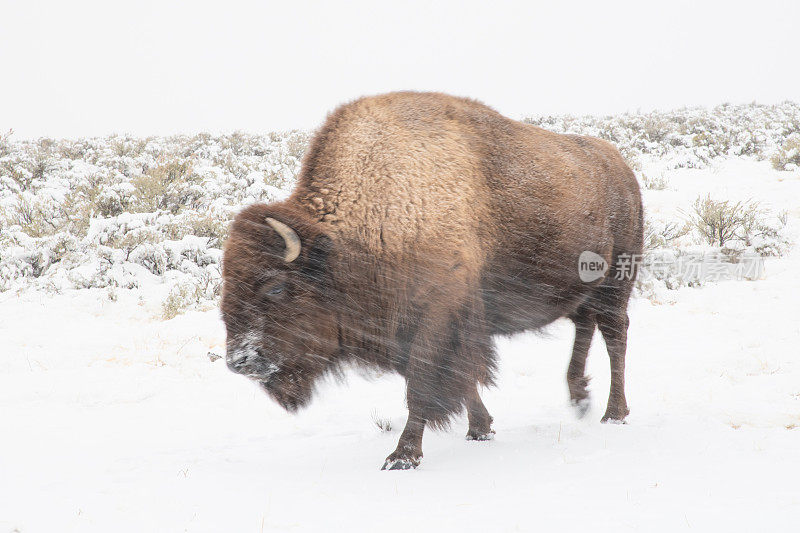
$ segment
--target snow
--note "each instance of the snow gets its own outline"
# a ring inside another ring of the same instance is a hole
[[[596,334],[588,362],[592,393],[586,418],[579,419],[569,401],[565,378],[574,327],[563,319],[541,333],[498,339],[500,369],[497,387],[482,392],[497,433],[492,441],[466,441],[466,417],[457,418],[449,430],[425,432],[422,464],[416,471],[379,471],[405,425],[404,386],[401,377],[348,371],[345,382],[323,382],[310,406],[294,416],[285,412],[255,385],[226,369],[225,336],[213,290],[194,301],[184,313],[165,321],[161,302],[186,280],[205,276],[218,283],[219,248],[200,235],[168,233],[165,228],[191,215],[284,196],[298,157],[279,159],[289,144],[281,137],[275,146],[258,139],[244,139],[267,155],[232,156],[231,139],[182,139],[197,146],[196,174],[207,177],[199,207],[185,213],[124,213],[93,218],[84,235],[68,241],[75,256],[51,264],[46,254],[55,254],[57,235],[33,238],[7,224],[0,240],[0,270],[7,284],[0,290],[0,531],[532,531],[795,531],[800,512],[798,443],[800,438],[800,246],[790,246],[784,257],[765,257],[765,273],[756,280],[724,280],[695,286],[656,287],[631,301],[626,385],[631,414],[626,425],[600,425],[609,385],[608,359],[601,337]],[[666,189],[643,189],[647,215],[658,222],[682,221],[697,196],[759,201],[774,214],[786,209],[785,237],[794,245],[800,236],[800,170],[776,171],[766,159],[742,155],[735,142],[729,153],[701,159],[677,141],[664,153],[656,144],[615,131],[626,146],[639,146],[640,173],[666,179]],[[109,156],[109,140],[61,141],[93,156],[66,164],[33,192],[60,200],[92,173],[107,172],[106,160],[123,169],[154,161],[165,144],[149,139],[138,158]],[[141,231],[156,231],[158,238],[127,249],[110,244]],[[0,174],[0,207],[12,205],[21,193]],[[689,235],[677,242],[681,251],[710,249]],[[279,188],[260,178],[273,164],[285,183]],[[118,195],[130,195],[125,178],[116,175]],[[782,115],[756,107],[742,114]],[[771,133],[760,145],[778,145],[780,139]],[[709,132],[730,131],[722,119]],[[751,139],[734,131],[733,139]]]
[[[627,383],[631,414],[627,426],[600,425],[609,376],[603,342],[596,336],[589,359],[593,395],[589,417],[578,421],[569,404],[564,378],[572,335],[571,324],[559,321],[543,335],[499,340],[501,371],[498,387],[483,394],[498,431],[493,442],[466,442],[466,420],[457,419],[450,431],[425,432],[423,465],[414,472],[380,472],[383,459],[394,447],[405,417],[402,380],[395,376],[364,377],[351,372],[346,384],[325,383],[310,407],[296,416],[285,413],[250,382],[227,371],[224,360],[210,361],[207,352],[224,353],[224,332],[216,309],[190,312],[167,322],[153,319],[148,297],[139,302],[131,291],[120,291],[118,302],[109,302],[101,289],[69,291],[57,296],[4,294],[0,308],[0,333],[6,353],[0,375],[0,421],[5,433],[0,445],[0,528],[24,531],[208,531],[313,530],[351,531],[429,529],[498,531],[560,528],[568,531],[675,530],[786,531],[800,514],[798,435],[800,423],[800,363],[796,346],[800,333],[796,304],[800,289],[800,255],[768,261],[768,279],[750,282],[722,282],[699,289],[680,288],[677,305],[656,305],[639,298],[632,304]],[[374,412],[390,419],[395,430],[383,434],[372,421]]]

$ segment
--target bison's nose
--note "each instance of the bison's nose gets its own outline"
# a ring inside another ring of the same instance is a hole
[[[227,366],[230,370],[235,373],[245,373],[247,366],[247,356],[243,356],[236,358],[229,356],[226,359]]]
[[[226,355],[226,362],[229,369],[234,373],[245,374],[250,372],[250,368],[257,356],[258,350],[250,346],[234,346],[228,348]]]

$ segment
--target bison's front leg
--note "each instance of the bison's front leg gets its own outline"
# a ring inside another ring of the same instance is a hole
[[[409,404],[409,416],[406,425],[398,443],[396,450],[386,458],[382,470],[406,470],[415,468],[419,465],[423,455],[422,450],[422,439],[426,421],[413,411],[416,411]]]
[[[493,353],[490,338],[478,336],[485,326],[480,299],[471,299],[460,308],[453,308],[452,299],[447,292],[434,299],[441,307],[427,307],[428,314],[419,318],[409,339],[408,362],[404,369],[406,380],[406,399],[409,411],[409,417],[396,449],[386,460],[382,469],[408,469],[417,467],[422,457],[422,437],[426,424],[435,428],[447,426],[451,417],[467,406],[471,432],[483,439],[491,435],[491,418],[478,396],[476,384],[488,382],[493,362]]]
[[[464,387],[462,383],[454,382],[452,376],[457,370],[448,361],[452,361],[455,353],[450,343],[440,341],[445,336],[436,334],[435,322],[423,323],[414,339],[409,351],[409,362],[405,370],[406,384],[406,401],[409,413],[407,422],[395,451],[387,457],[382,470],[405,470],[415,468],[419,465],[422,457],[422,439],[426,423],[435,427],[444,425],[450,416],[462,408],[465,400]]]

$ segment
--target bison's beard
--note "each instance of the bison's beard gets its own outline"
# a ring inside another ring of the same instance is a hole
[[[289,412],[293,413],[306,406],[311,400],[313,389],[311,379],[305,377],[301,374],[289,373],[285,374],[280,372],[267,380],[259,381],[261,388],[280,405]]]

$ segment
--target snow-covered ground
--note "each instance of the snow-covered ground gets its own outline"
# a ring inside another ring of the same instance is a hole
[[[152,319],[153,309],[133,298],[109,302],[100,288],[49,297],[39,294],[3,295],[0,311],[0,334],[5,354],[0,377],[0,531],[402,531],[406,530],[511,531],[547,530],[586,531],[795,531],[800,517],[800,379],[798,302],[800,258],[796,255],[768,262],[768,279],[752,282],[722,282],[699,289],[680,288],[678,305],[654,305],[641,298],[632,304],[628,365],[629,425],[600,425],[608,383],[607,356],[598,336],[589,358],[594,410],[586,420],[576,420],[568,404],[564,376],[573,332],[570,323],[558,322],[543,336],[528,335],[499,341],[501,358],[500,386],[484,393],[485,402],[495,418],[496,440],[482,443],[464,441],[466,420],[457,420],[450,431],[425,433],[423,466],[412,472],[379,472],[383,458],[394,448],[399,432],[381,433],[372,418],[389,418],[395,428],[402,428],[405,413],[401,379],[391,376],[368,379],[352,374],[346,384],[326,383],[310,408],[296,416],[287,414],[244,379],[227,371],[223,360],[209,361],[207,351],[222,353],[224,334],[216,310],[194,311],[166,322]]]
[[[176,271],[194,277],[196,268],[166,254],[169,269],[160,275],[126,259],[81,289],[66,284],[81,266],[79,254],[104,254],[102,246],[86,236],[69,262],[33,277],[30,269],[11,270],[41,241],[29,241],[11,226],[7,260],[7,289],[0,294],[0,531],[478,531],[796,531],[800,520],[800,247],[794,245],[784,257],[766,257],[766,274],[757,281],[728,280],[672,290],[659,286],[654,294],[632,300],[627,372],[628,425],[600,425],[609,382],[608,357],[598,334],[587,362],[593,396],[590,416],[578,421],[569,407],[565,376],[574,331],[570,322],[559,321],[542,333],[498,340],[500,360],[499,386],[482,393],[497,432],[494,442],[467,442],[465,418],[457,419],[449,431],[426,431],[422,467],[410,472],[380,472],[384,457],[394,449],[406,416],[401,378],[348,373],[346,383],[325,382],[308,410],[290,416],[247,380],[228,371],[223,360],[210,360],[209,352],[224,355],[224,330],[213,298],[200,298],[184,313],[165,321],[164,299],[174,287]],[[800,170],[775,171],[767,160],[733,155],[715,157],[692,169],[643,153],[640,173],[664,179],[663,187],[643,190],[648,216],[656,220],[684,220],[695,198],[709,194],[720,199],[759,201],[774,214],[785,211],[784,237],[796,244],[800,227]],[[137,283],[116,284],[113,268],[124,269]],[[381,432],[374,420],[391,421],[392,431]],[[231,195],[223,204],[244,201]],[[233,192],[237,181],[224,179]],[[127,214],[109,215],[116,223]],[[12,272],[31,277],[29,284]],[[273,192],[258,189],[256,198]],[[14,200],[6,189],[5,204]]]

